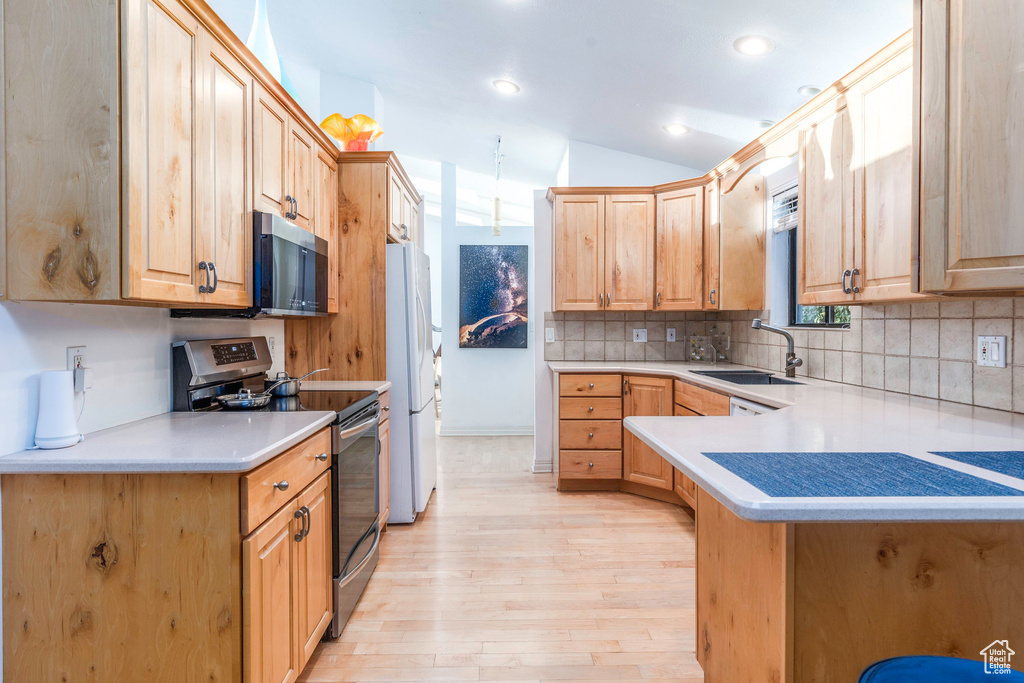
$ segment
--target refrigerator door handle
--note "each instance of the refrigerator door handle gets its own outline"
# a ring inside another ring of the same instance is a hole
[[[421,353],[419,367],[418,369],[421,373],[427,356],[426,349],[428,348],[427,333],[426,310],[419,293],[418,289],[416,289],[415,298],[420,315],[418,321],[419,325],[422,329],[421,343],[422,345],[420,349]]]

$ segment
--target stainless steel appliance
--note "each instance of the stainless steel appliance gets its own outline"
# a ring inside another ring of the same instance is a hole
[[[378,562],[380,534],[379,406],[378,393],[370,391],[322,391],[301,389],[295,396],[270,397],[269,404],[254,411],[328,411],[337,414],[332,427],[332,472],[334,619],[327,635],[333,638],[339,637]],[[272,362],[266,337],[183,341],[172,345],[173,401],[174,411],[204,411],[221,409],[216,397],[238,393],[245,388],[261,392]]]
[[[262,316],[323,316],[327,314],[328,254],[328,242],[276,215],[263,212],[253,212],[253,259],[252,276],[253,306],[242,309],[172,309],[171,316],[176,318],[217,317],[233,317],[252,318]],[[214,292],[218,287],[215,264],[203,263],[209,282],[200,291]]]

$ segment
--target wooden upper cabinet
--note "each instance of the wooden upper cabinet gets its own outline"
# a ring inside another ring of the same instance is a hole
[[[855,294],[856,300],[865,302],[915,298],[911,286],[912,264],[912,206],[913,78],[911,52],[910,48],[852,87],[847,97],[854,145],[854,204],[853,219],[856,238],[854,267],[859,271],[850,285],[861,290]]]
[[[388,237],[395,241],[403,240],[402,218],[403,189],[401,181],[398,175],[393,169],[389,169],[388,195],[387,202],[389,216],[387,229],[388,233]]]
[[[339,309],[339,281],[338,272],[339,258],[338,251],[339,247],[337,221],[338,205],[338,170],[335,152],[319,148],[317,157],[316,168],[315,203],[316,209],[313,221],[314,234],[328,241],[328,258],[329,262],[328,283],[328,313],[337,313]]]
[[[126,3],[124,108],[126,125],[124,145],[127,168],[127,215],[124,224],[127,268],[122,285],[125,298],[188,304],[198,300],[197,280],[200,276],[194,238],[198,212],[194,192],[199,161],[198,114],[200,107],[201,52],[198,20],[181,5],[172,1],[161,4],[151,0],[130,0]]]
[[[725,310],[760,310],[765,308],[766,185],[764,176],[754,171],[747,171],[737,179],[726,175],[720,182],[719,217],[717,228],[717,291],[710,307]]]
[[[655,310],[702,310],[703,303],[703,188],[697,187],[657,195],[657,213],[655,260]]]
[[[256,83],[254,87],[254,172],[254,208],[258,211],[277,214],[282,216],[292,208],[285,203],[289,132],[289,117],[283,105],[260,84]]]
[[[623,430],[623,478],[628,481],[651,486],[670,491],[674,489],[673,467],[663,458],[628,430]],[[623,416],[669,416],[673,414],[673,379],[639,376],[627,376],[626,381],[626,388],[623,398]]]
[[[798,275],[799,303],[806,305],[843,303],[854,298],[843,290],[849,287],[849,278],[855,266],[855,234],[851,199],[853,194],[852,153],[852,136],[849,113],[845,100],[805,123],[800,132],[799,174]]]
[[[916,28],[920,68],[919,143],[913,158],[918,165],[920,290],[939,292],[995,291],[1024,288],[1024,229],[1020,226],[1024,208],[1024,138],[1021,134],[1021,123],[1024,119],[1024,81],[1019,70],[1024,57],[1024,6],[1016,0],[988,0],[979,3],[962,0],[920,0],[920,22]]]
[[[605,195],[557,195],[554,204],[554,274],[555,310],[565,311],[603,310],[605,301]]]
[[[299,631],[298,642],[301,649],[300,658],[300,671],[310,657],[333,618],[333,577],[330,474],[326,472],[298,496],[297,503],[300,510],[305,509],[306,519],[306,536],[296,544],[296,619]]]
[[[197,226],[196,237],[197,259],[214,264],[217,282],[215,292],[199,296],[202,302],[228,306],[250,306],[252,299],[252,216],[250,207],[251,179],[251,137],[252,77],[245,67],[218,41],[205,34],[202,41],[203,83],[200,120],[202,161],[196,195],[201,204],[202,219]]]
[[[283,508],[242,542],[242,590],[245,597],[243,627],[244,679],[252,683],[290,683],[296,680],[301,669],[302,646],[299,642],[298,612],[295,608],[295,594],[298,581],[298,549],[294,537],[301,527],[295,516],[299,506],[293,501]]]
[[[294,120],[289,121],[287,172],[288,183],[286,189],[287,196],[291,196],[293,201],[291,210],[294,214],[291,219],[295,224],[306,229],[312,229],[314,210],[314,165],[316,153],[311,135]]]
[[[654,310],[654,279],[655,203],[653,195],[611,195],[606,198],[605,221],[605,310]]]

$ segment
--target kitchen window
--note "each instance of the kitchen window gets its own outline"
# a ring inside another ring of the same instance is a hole
[[[788,281],[788,308],[787,325],[795,327],[834,328],[849,328],[850,318],[850,306],[803,306],[798,303],[798,241],[797,237],[799,200],[798,188],[794,186],[774,195],[772,199],[772,226],[775,234],[773,246],[786,255],[786,277]]]

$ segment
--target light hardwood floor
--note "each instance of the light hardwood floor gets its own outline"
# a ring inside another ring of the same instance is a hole
[[[648,679],[694,683],[704,680],[695,658],[694,523],[682,508],[621,493],[558,494],[549,475],[530,474],[531,437],[439,437],[439,485],[429,508],[414,525],[391,525],[383,540],[380,563],[341,639],[320,645],[300,681],[341,683],[351,681],[612,681]]]

